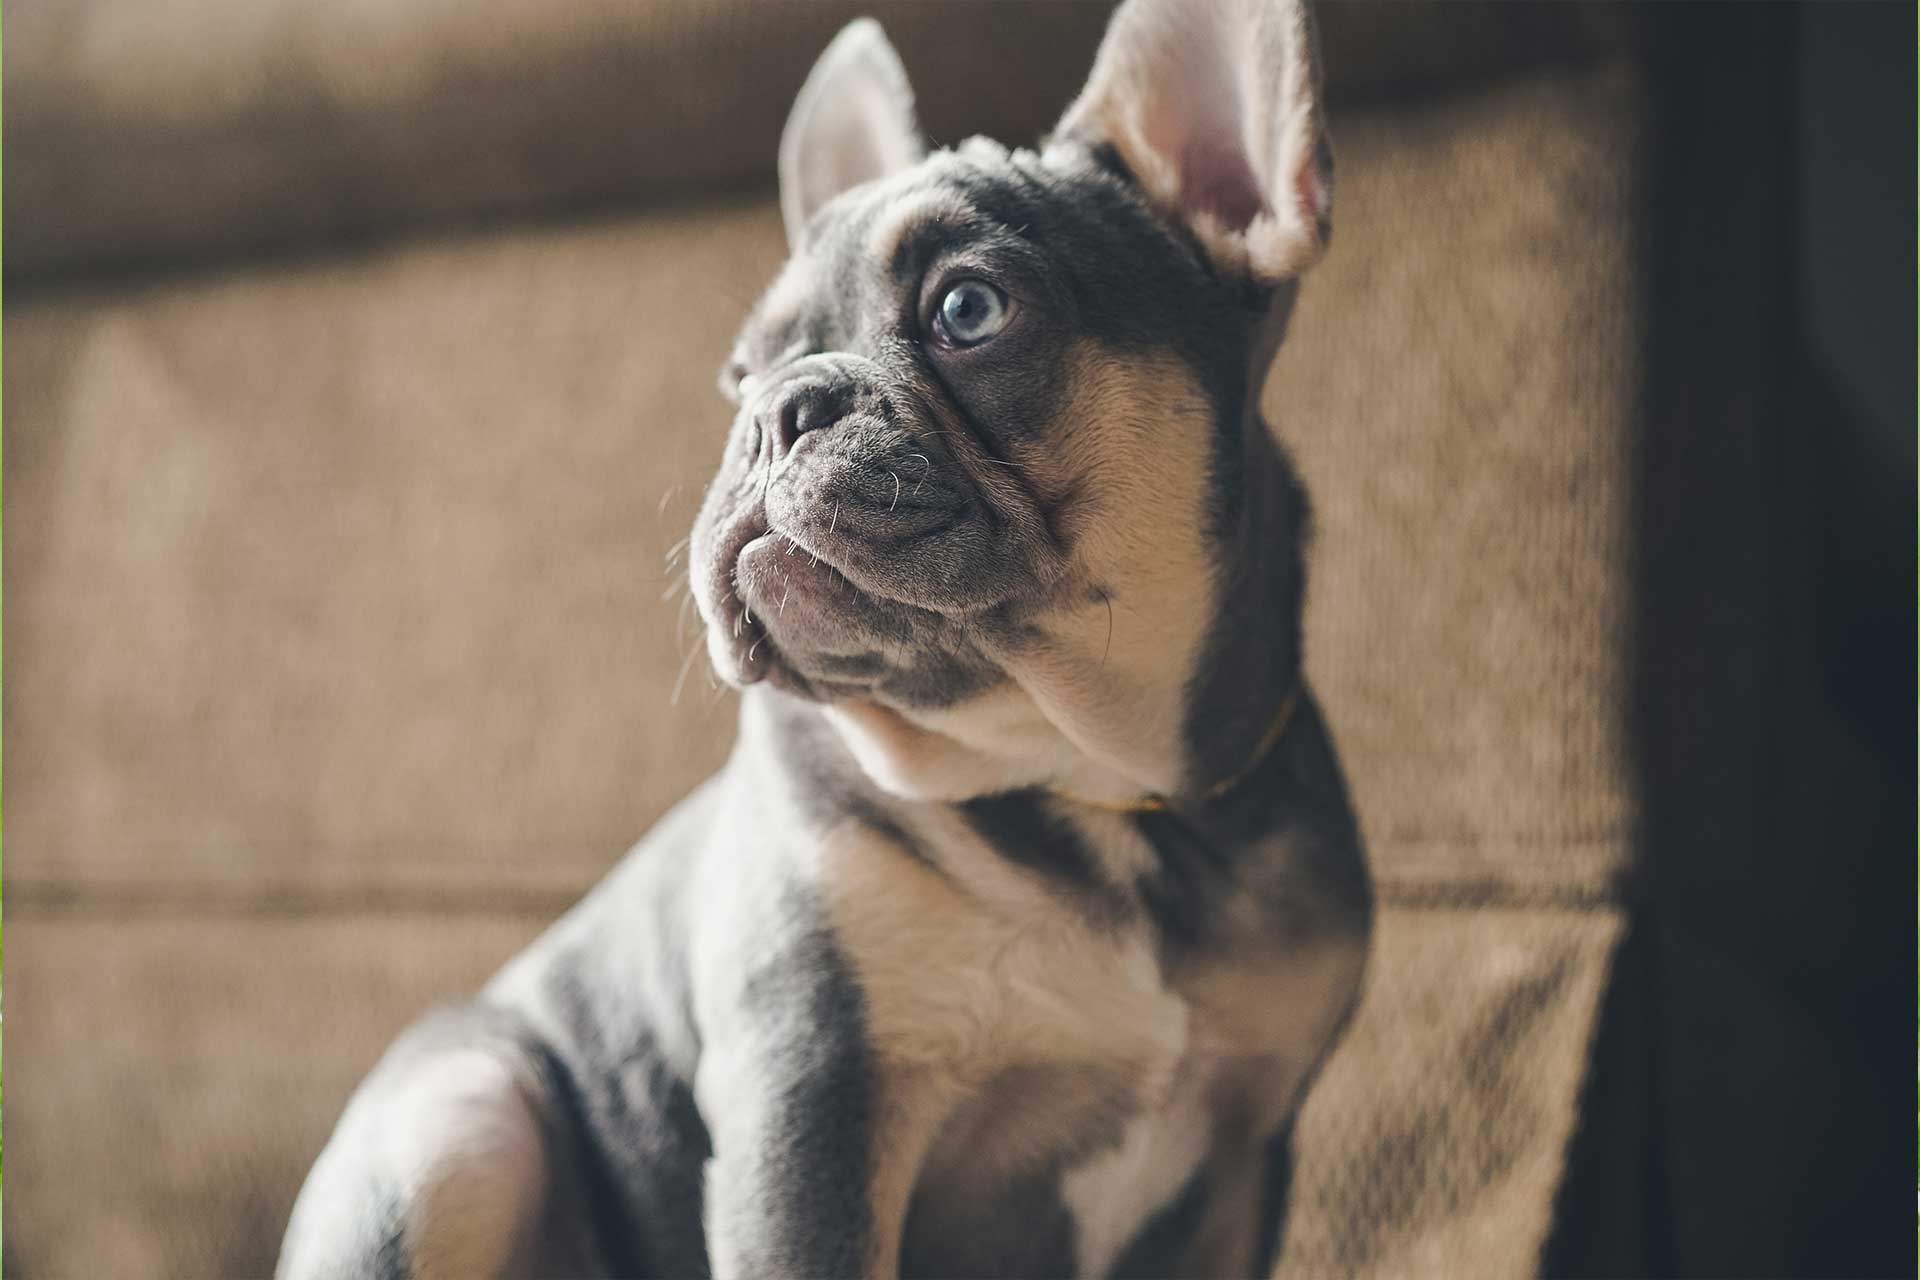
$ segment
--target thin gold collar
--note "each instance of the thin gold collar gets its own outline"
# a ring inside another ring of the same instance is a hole
[[[1249,777],[1275,748],[1292,722],[1300,701],[1301,683],[1295,682],[1283,700],[1271,724],[1245,764],[1241,768],[1212,786],[1203,795],[1203,800],[1211,801],[1225,797]],[[1109,801],[1089,798],[1060,787],[1049,787],[1051,794],[1074,803],[1114,812],[1129,813],[1167,810],[1174,801],[1165,795],[1152,794],[1130,801]]]

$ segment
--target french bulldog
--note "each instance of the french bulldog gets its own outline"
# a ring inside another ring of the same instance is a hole
[[[1341,771],[1300,662],[1306,499],[1258,404],[1305,271],[1327,247],[1333,178],[1311,19],[1295,0],[1127,0],[1114,15],[1085,87],[1037,151],[976,139],[928,153],[900,62],[873,21],[853,22],[825,50],[795,102],[779,148],[780,199],[792,256],[749,316],[721,380],[736,415],[691,537],[690,573],[713,667],[741,692],[738,742],[725,768],[670,813],[595,890],[465,1005],[429,1014],[390,1050],[355,1095],[300,1194],[283,1245],[281,1277],[1265,1275],[1277,1252],[1290,1166],[1290,1122],[1357,1000],[1370,936],[1371,890]]]

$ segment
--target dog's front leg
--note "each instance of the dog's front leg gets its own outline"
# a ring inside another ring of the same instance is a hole
[[[698,1090],[714,1144],[706,1182],[706,1233],[715,1280],[753,1277],[892,1279],[896,1277],[905,1215],[924,1156],[951,1107],[951,1092],[931,1077],[894,1074],[883,1078],[863,1044],[838,1042],[830,1035],[810,1042],[727,1049],[709,1045],[701,1064]]]

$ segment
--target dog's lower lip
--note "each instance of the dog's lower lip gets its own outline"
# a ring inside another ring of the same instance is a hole
[[[783,691],[806,697],[814,696],[812,681],[793,666],[781,649],[779,635],[782,621],[794,622],[786,606],[803,602],[813,614],[844,608],[848,596],[857,590],[839,570],[784,532],[763,526],[758,533],[744,534],[727,569],[732,594],[741,607],[731,645],[742,684],[766,682]]]
[[[783,561],[793,561],[798,563],[782,564],[782,578],[800,584],[801,590],[809,587],[849,589],[853,584],[838,566],[786,533],[771,529],[743,545],[735,562],[736,588],[744,586],[738,579],[738,565],[751,553],[764,546],[768,556],[778,555]]]

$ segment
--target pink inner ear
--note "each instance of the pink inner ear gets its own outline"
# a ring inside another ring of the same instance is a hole
[[[1271,212],[1260,191],[1257,179],[1238,148],[1193,137],[1183,147],[1180,159],[1180,205],[1191,214],[1210,213],[1229,231],[1243,231],[1261,214]]]

